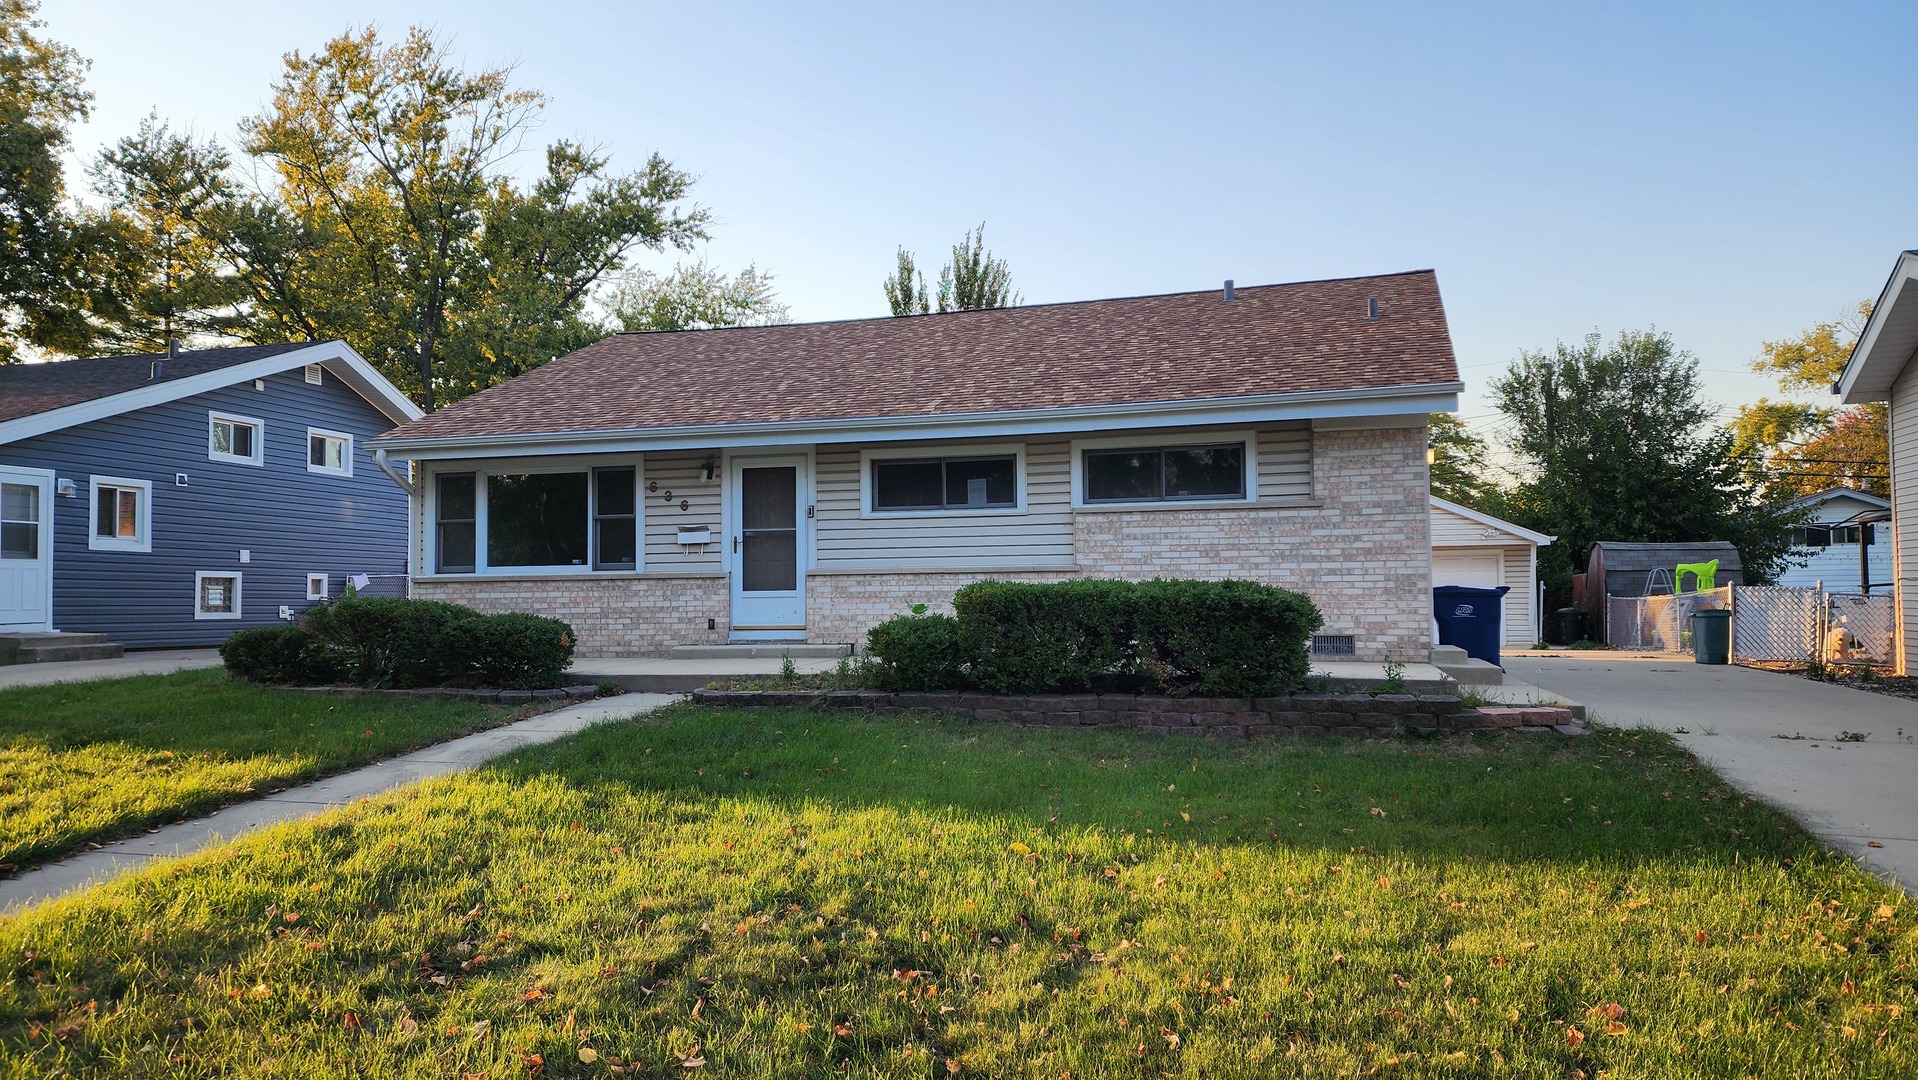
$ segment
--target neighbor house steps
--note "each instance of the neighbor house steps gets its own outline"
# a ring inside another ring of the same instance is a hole
[[[1498,685],[1503,682],[1504,670],[1498,666],[1468,656],[1464,649],[1455,646],[1435,645],[1432,650],[1431,663],[1462,686],[1475,686]]]
[[[0,634],[0,666],[109,659],[121,658],[124,651],[121,645],[110,642],[104,634],[55,632],[45,633]]]

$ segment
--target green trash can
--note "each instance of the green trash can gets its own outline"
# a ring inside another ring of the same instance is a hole
[[[1690,617],[1692,644],[1695,660],[1697,664],[1725,665],[1729,663],[1731,643],[1732,611],[1716,609],[1694,611]]]

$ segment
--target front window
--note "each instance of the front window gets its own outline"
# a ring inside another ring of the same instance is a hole
[[[876,511],[934,511],[1015,507],[1017,503],[1017,458],[1013,455],[987,457],[878,460],[872,461],[872,509]]]
[[[309,457],[308,470],[312,472],[345,476],[352,476],[352,435],[309,428]]]
[[[91,478],[92,508],[89,537],[89,549],[97,550],[147,552],[151,550],[150,526],[151,514],[151,484],[145,481],[96,476]]]
[[[1084,502],[1091,503],[1170,502],[1192,500],[1240,500],[1247,496],[1245,444],[1239,443],[1203,446],[1171,446],[1084,452]]]
[[[258,419],[209,413],[209,456],[211,460],[254,465],[263,464],[263,422]]]
[[[635,570],[637,564],[637,515],[636,468],[626,467],[594,469],[594,500],[595,568]]]
[[[487,476],[487,560],[489,567],[547,567],[588,565],[588,492],[587,473],[583,472],[502,474]]]
[[[473,572],[476,568],[476,502],[474,473],[440,475],[437,480],[437,571],[441,573]]]

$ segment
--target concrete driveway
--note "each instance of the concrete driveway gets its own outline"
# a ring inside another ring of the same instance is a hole
[[[1505,657],[1513,675],[1587,706],[1589,716],[1610,726],[1646,726],[1678,733],[1678,740],[1737,787],[1787,811],[1823,840],[1856,855],[1867,867],[1909,889],[1918,886],[1918,736],[1918,703],[1754,669],[1698,665],[1685,658],[1653,658],[1597,653],[1575,657]],[[1845,732],[1866,736],[1862,741],[1838,741]]]

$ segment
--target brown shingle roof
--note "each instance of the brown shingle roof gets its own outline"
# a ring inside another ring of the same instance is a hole
[[[164,359],[163,380],[170,380],[217,370],[309,346],[311,342],[186,351],[170,359],[163,353],[81,359],[32,364],[0,365],[0,421],[13,420],[154,385],[150,377],[151,363]]]
[[[1210,291],[896,318],[697,331],[618,334],[406,425],[385,436],[399,440],[951,415],[1065,407],[1135,404],[1453,383],[1458,373],[1434,273],[1419,271],[1393,275],[1241,288],[1231,304]],[[1380,318],[1366,318],[1371,298],[1380,301]]]

